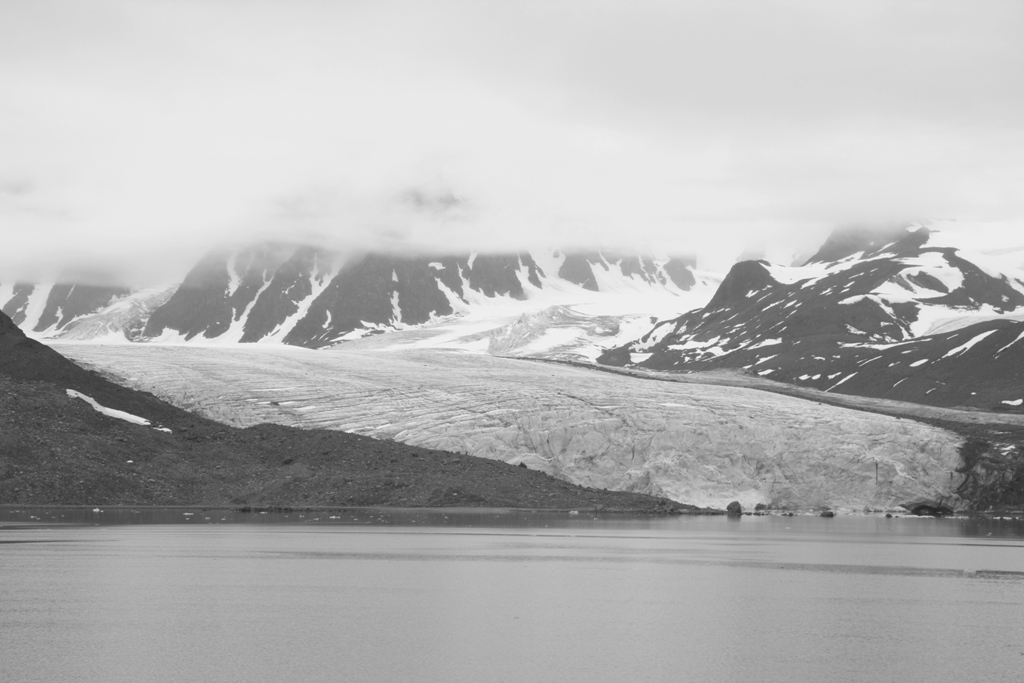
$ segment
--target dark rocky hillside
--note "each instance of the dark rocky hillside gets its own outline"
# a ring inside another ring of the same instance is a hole
[[[124,388],[81,368],[49,348],[24,336],[7,316],[0,314],[0,504],[93,505],[425,506],[484,506],[559,509],[593,509],[659,513],[682,511],[689,508],[664,499],[578,487],[538,472],[493,461],[409,446],[341,432],[261,425],[245,429],[231,428],[175,408],[149,394]],[[103,406],[147,419],[148,427],[101,414],[82,399],[69,396],[68,388],[87,395]]]

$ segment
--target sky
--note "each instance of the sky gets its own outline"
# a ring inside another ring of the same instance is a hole
[[[761,251],[777,261],[812,252],[835,227],[940,220],[948,228],[1024,244],[1024,3],[1007,1],[854,2],[452,1],[191,0],[4,0],[0,8],[0,280],[72,272],[150,283],[177,278],[203,253],[217,245],[268,239],[310,242],[341,249],[435,252],[491,251],[545,247],[630,250],[658,254],[696,253],[706,267],[723,268],[740,254]]]

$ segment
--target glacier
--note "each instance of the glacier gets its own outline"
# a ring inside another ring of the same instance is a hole
[[[506,358],[454,350],[403,347],[384,335],[318,351],[277,345],[200,346],[51,344],[63,354],[118,381],[223,422],[243,426],[264,422],[344,430],[533,467],[577,484],[665,496],[680,502],[721,508],[734,499],[748,508],[760,503],[784,508],[889,509],[911,499],[944,499],[955,505],[959,436],[923,423],[740,387],[658,381],[561,364]]]

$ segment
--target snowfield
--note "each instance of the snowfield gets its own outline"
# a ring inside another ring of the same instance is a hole
[[[529,466],[582,485],[663,495],[680,502],[718,507],[738,499],[746,508],[762,503],[798,508],[889,508],[912,499],[948,496],[959,483],[956,435],[924,424],[743,388],[655,381],[575,367],[450,350],[394,345],[386,337],[319,351],[271,345],[197,346],[52,344],[59,352],[85,365],[115,376],[119,381],[224,422],[243,426],[263,422],[344,430]]]

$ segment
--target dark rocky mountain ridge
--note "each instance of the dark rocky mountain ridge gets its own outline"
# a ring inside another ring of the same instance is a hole
[[[598,361],[605,364],[684,372],[727,368],[742,369],[771,379],[825,390],[947,406],[964,406],[991,410],[1020,411],[1024,398],[1024,321],[1024,287],[1021,277],[996,273],[965,258],[958,249],[930,245],[930,231],[918,228],[880,239],[879,234],[860,231],[833,236],[804,268],[782,268],[763,261],[745,261],[734,265],[707,306],[659,323],[639,340],[608,350]],[[943,315],[953,320],[952,329],[927,333]]]
[[[558,277],[592,291],[600,291],[593,268],[598,267],[608,272],[613,264],[624,277],[635,277],[650,284],[659,283],[663,285],[671,282],[681,290],[686,291],[696,283],[692,270],[696,265],[693,259],[674,257],[663,263],[660,269],[658,264],[653,258],[645,256],[607,256],[597,252],[587,253],[578,252],[565,254],[565,258],[558,271]]]
[[[905,238],[907,231],[905,227],[872,228],[868,227],[852,227],[833,231],[819,249],[807,259],[805,263],[826,263],[839,261],[858,253],[868,254],[877,254],[881,248]]]
[[[351,334],[359,335],[423,323],[458,312],[483,299],[508,298],[522,300],[529,297],[528,289],[543,290],[554,278],[593,291],[599,290],[595,267],[622,279],[686,292],[695,282],[691,265],[681,259],[656,260],[648,257],[583,254],[556,255],[563,260],[556,273],[546,272],[529,253],[407,257],[371,253],[347,258],[310,247],[288,248],[262,245],[235,252],[216,252],[209,255],[189,273],[171,299],[154,311],[145,326],[144,337],[157,340],[176,336],[187,341],[199,337],[247,343],[269,340],[314,348],[333,344]]]

